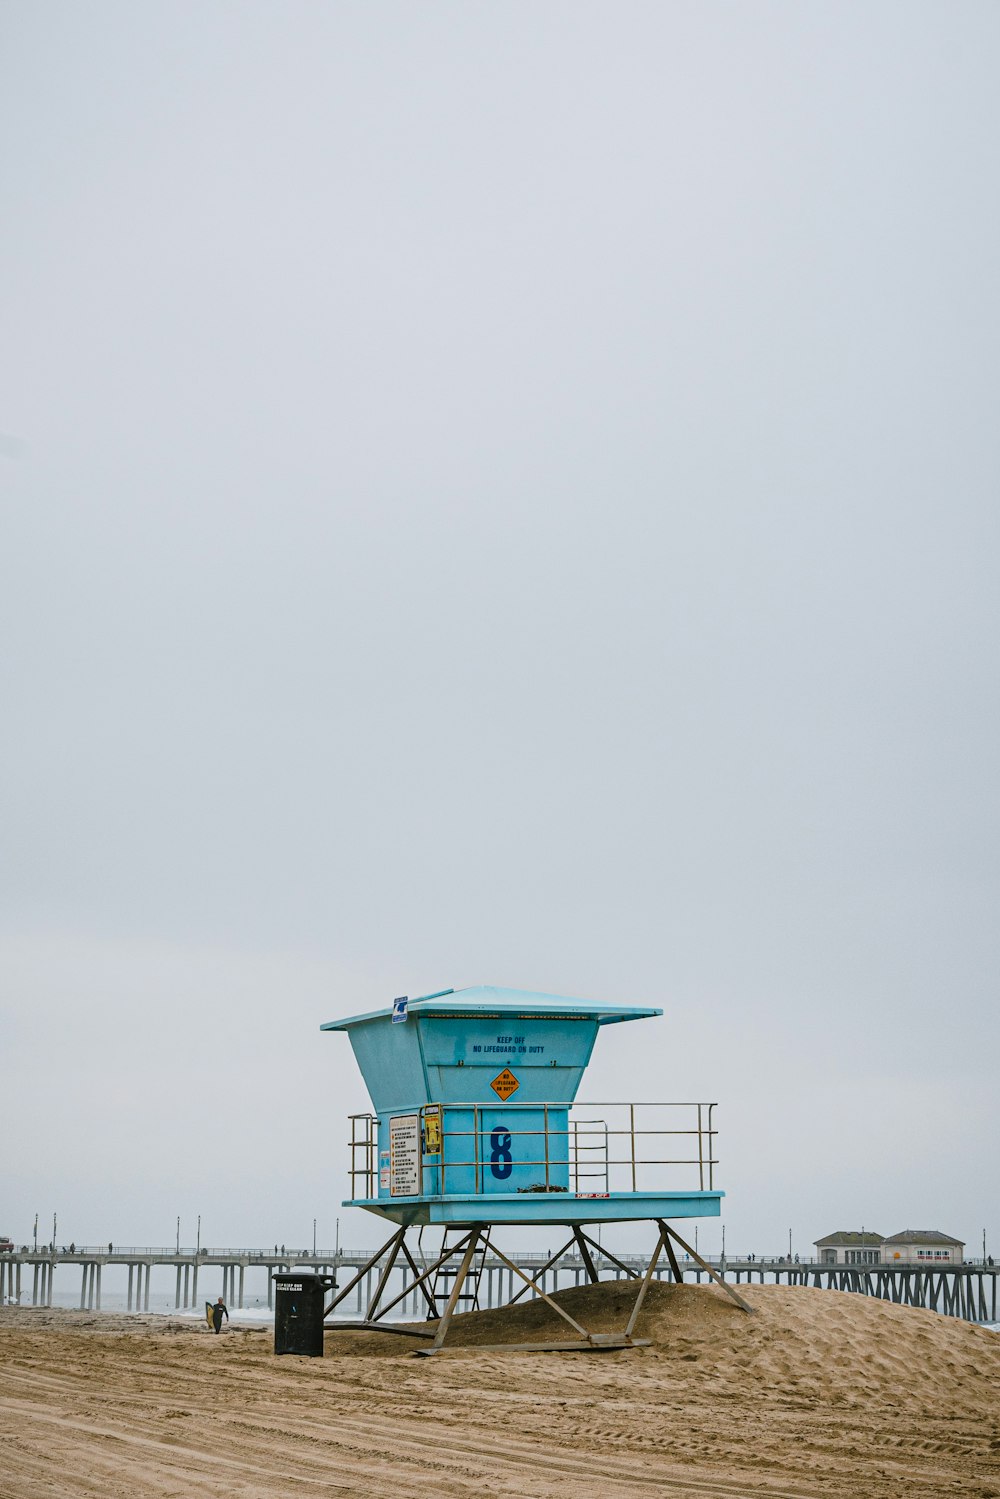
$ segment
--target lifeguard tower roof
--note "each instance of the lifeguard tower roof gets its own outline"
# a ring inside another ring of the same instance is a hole
[[[487,985],[477,985],[458,990],[447,989],[409,1000],[409,1015],[461,1018],[515,1018],[588,1019],[602,1025],[637,1019],[657,1017],[664,1013],[661,1008],[615,1005],[589,1000]],[[345,1031],[361,1023],[392,1016],[391,1006],[323,1024],[320,1028],[325,1031]]]

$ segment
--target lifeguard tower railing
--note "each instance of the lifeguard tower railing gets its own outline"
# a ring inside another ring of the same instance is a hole
[[[682,1168],[686,1179],[675,1184],[700,1191],[714,1191],[715,1146],[714,1103],[575,1102],[568,1110],[566,1104],[508,1103],[503,1108],[511,1123],[504,1127],[510,1149],[515,1139],[518,1167],[537,1167],[543,1174],[537,1185],[520,1190],[535,1192],[568,1192],[581,1196],[603,1197],[614,1192],[639,1192],[662,1187],[665,1168]],[[434,1192],[443,1196],[449,1193],[449,1170],[455,1190],[469,1191],[469,1170],[473,1171],[473,1192],[482,1193],[486,1187],[485,1173],[496,1154],[496,1103],[437,1103],[420,1109],[422,1135],[429,1119],[441,1146],[434,1154]],[[354,1200],[375,1199],[378,1185],[378,1115],[365,1113],[350,1115],[350,1175]],[[541,1112],[541,1127],[516,1127],[519,1110],[536,1123]],[[483,1115],[488,1112],[491,1120],[483,1125]]]

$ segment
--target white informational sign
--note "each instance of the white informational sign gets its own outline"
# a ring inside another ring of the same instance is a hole
[[[420,1180],[420,1138],[419,1117],[416,1113],[391,1117],[389,1122],[390,1138],[390,1196],[415,1196],[419,1194]]]

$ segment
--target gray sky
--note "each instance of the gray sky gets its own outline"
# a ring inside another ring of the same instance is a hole
[[[718,1098],[728,1245],[766,1251],[845,1227],[937,1227],[1000,1251],[997,1115],[1000,258],[1000,10],[993,3],[681,4],[17,4],[0,7],[0,616],[2,620],[2,1096],[6,1121],[0,1232],[27,1237],[36,1211],[66,1239],[172,1242],[176,1216],[210,1243],[326,1240],[375,1241],[380,1223],[344,1213],[346,1113],[366,1104],[347,1041],[318,1024],[404,994],[483,981],[665,1007],[666,1019],[604,1033],[584,1091],[591,1097]]]

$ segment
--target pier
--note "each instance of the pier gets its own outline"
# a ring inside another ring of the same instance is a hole
[[[115,1246],[76,1246],[72,1249],[20,1249],[0,1255],[0,1301],[51,1307],[56,1274],[62,1282],[79,1274],[79,1309],[101,1310],[102,1272],[110,1265],[127,1269],[127,1310],[148,1312],[152,1269],[174,1269],[174,1308],[184,1311],[199,1304],[199,1276],[203,1285],[211,1274],[211,1300],[221,1292],[231,1310],[244,1309],[252,1279],[273,1310],[273,1275],[299,1265],[349,1281],[371,1258],[373,1250],[338,1249],[316,1254],[246,1248],[194,1248]],[[921,1307],[975,1323],[998,1322],[997,1267],[977,1260],[960,1265],[886,1264],[848,1266],[792,1261],[785,1257],[751,1259],[729,1256],[707,1260],[723,1278],[736,1284],[782,1284],[814,1287],[866,1295],[898,1304]],[[565,1256],[555,1268],[549,1269],[550,1253],[512,1253],[513,1264],[531,1275],[548,1292],[588,1282],[591,1270],[583,1256]],[[481,1308],[503,1305],[518,1289],[514,1271],[499,1259],[486,1258],[477,1288]],[[602,1279],[639,1278],[647,1262],[643,1254],[610,1253],[595,1245],[588,1257]],[[414,1277],[406,1267],[391,1270],[405,1299],[400,1303],[400,1315],[422,1316],[425,1308],[420,1292],[407,1290]],[[697,1264],[680,1259],[673,1270],[667,1262],[658,1267],[655,1278],[693,1283],[708,1281]],[[357,1283],[357,1312],[366,1305],[378,1264]]]
[[[108,1265],[127,1268],[127,1310],[149,1311],[151,1273],[154,1267],[175,1268],[175,1309],[186,1310],[199,1304],[199,1272],[222,1271],[222,1294],[228,1306],[242,1310],[245,1304],[247,1272],[251,1269],[266,1272],[260,1286],[266,1291],[268,1308],[273,1308],[272,1275],[299,1264],[333,1274],[337,1263],[350,1263],[336,1252],[319,1256],[243,1248],[185,1248],[121,1246],[108,1245],[61,1248],[22,1249],[0,1256],[0,1304],[8,1300],[21,1304],[51,1307],[55,1273],[75,1268],[81,1271],[79,1309],[101,1310],[102,1272]],[[212,1282],[212,1300],[217,1293],[218,1278]]]
[[[780,1261],[734,1262],[727,1270],[731,1278],[749,1283],[756,1278],[763,1284],[766,1278],[775,1283],[812,1286],[861,1294],[900,1304],[920,1307],[972,1322],[994,1322],[998,1321],[997,1288],[998,1267],[978,1262],[967,1262],[960,1265],[904,1264],[834,1265],[813,1263],[791,1264]]]

